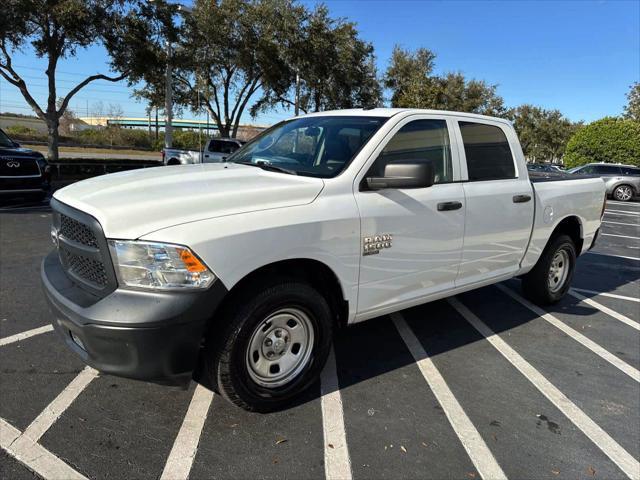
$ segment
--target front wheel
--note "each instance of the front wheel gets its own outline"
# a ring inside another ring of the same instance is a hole
[[[633,190],[631,186],[627,185],[621,185],[617,186],[613,192],[613,196],[616,200],[624,202],[630,201],[633,196]]]
[[[541,305],[558,303],[570,288],[576,262],[576,248],[571,238],[566,235],[559,235],[550,241],[534,268],[522,278],[522,287],[525,297],[537,304]]]
[[[214,385],[225,398],[245,410],[267,412],[281,409],[313,383],[319,376],[328,356],[332,335],[332,318],[330,308],[325,298],[311,286],[298,280],[282,280],[262,288],[253,288],[239,294],[216,322],[220,329],[212,328],[206,342],[205,355],[207,383]]]

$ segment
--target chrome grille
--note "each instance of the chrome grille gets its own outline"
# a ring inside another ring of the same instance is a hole
[[[36,159],[32,158],[16,157],[0,157],[0,177],[37,177],[41,175],[40,168]]]
[[[84,224],[61,213],[60,218],[60,228],[59,235],[64,237],[77,243],[95,248],[98,248],[98,243],[95,234]]]

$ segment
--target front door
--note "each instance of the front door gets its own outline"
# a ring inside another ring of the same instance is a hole
[[[355,320],[363,320],[388,312],[399,304],[408,306],[442,290],[452,288],[456,279],[462,251],[465,213],[464,191],[461,182],[457,148],[450,141],[450,122],[443,117],[424,115],[413,115],[401,121],[388,136],[389,140],[378,147],[374,154],[375,159],[365,176],[382,176],[387,163],[432,162],[435,173],[435,184],[429,188],[369,190],[361,183],[356,186],[355,196],[361,217],[361,231],[363,239],[358,301],[358,314]]]

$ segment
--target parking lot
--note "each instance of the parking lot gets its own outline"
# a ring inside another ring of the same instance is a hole
[[[298,405],[276,414],[249,414],[194,384],[186,391],[101,375],[81,363],[50,330],[48,312],[39,283],[39,265],[44,254],[50,250],[50,213],[47,206],[19,204],[0,209],[0,478],[32,478],[34,471],[46,478],[199,478],[325,478],[329,479],[400,478],[468,479],[521,478],[640,478],[640,203],[609,202],[597,248],[580,258],[571,294],[555,307],[543,310],[521,298],[516,280],[400,312],[345,329],[336,335],[334,352],[320,381]]]

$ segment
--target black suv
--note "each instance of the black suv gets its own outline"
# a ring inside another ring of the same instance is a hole
[[[0,128],[0,200],[8,196],[23,197],[40,201],[45,199],[50,190],[50,181],[51,177],[50,168],[42,154],[33,150],[23,148],[17,143],[13,141]]]

